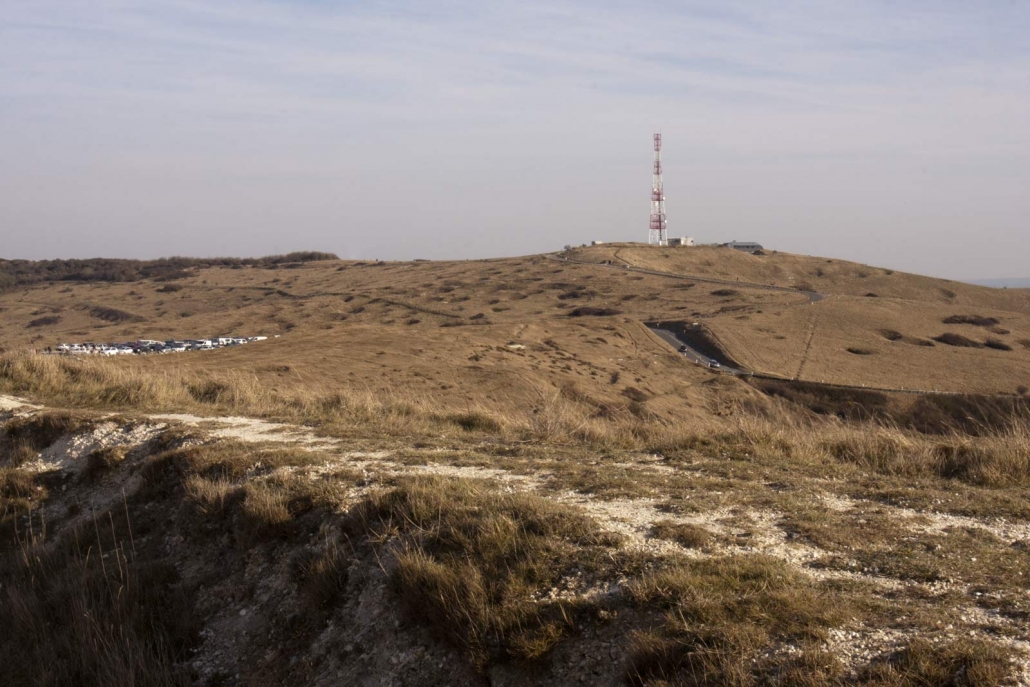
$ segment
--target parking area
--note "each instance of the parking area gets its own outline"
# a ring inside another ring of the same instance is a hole
[[[60,355],[93,355],[104,356],[161,354],[208,350],[243,345],[265,340],[268,336],[252,336],[248,337],[214,337],[205,339],[159,340],[142,339],[130,342],[98,343],[91,342],[81,343],[63,343],[45,349],[44,353]]]

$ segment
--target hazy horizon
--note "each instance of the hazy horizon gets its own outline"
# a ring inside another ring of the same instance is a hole
[[[225,2],[110,0],[84,4],[61,0],[4,3],[0,18],[0,257],[12,259],[250,255],[319,249],[358,259],[478,258],[537,253],[594,240],[646,241],[653,131],[662,129],[670,232],[705,242],[752,239],[776,250],[832,257],[959,280],[1027,277],[1030,202],[1030,4],[890,3],[634,3],[530,2],[514,4],[439,3]]]

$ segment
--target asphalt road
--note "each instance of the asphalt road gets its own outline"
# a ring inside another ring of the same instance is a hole
[[[685,342],[679,339],[674,332],[668,330],[655,327],[649,327],[651,330],[672,347],[676,351],[688,359],[698,364],[712,369],[718,371],[736,375],[748,375],[752,373],[738,368],[720,364],[715,360],[704,355],[692,348]]]

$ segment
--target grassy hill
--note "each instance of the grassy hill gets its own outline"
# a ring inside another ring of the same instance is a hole
[[[30,279],[0,294],[0,624],[13,629],[0,642],[3,676],[13,684],[381,684],[482,684],[997,685],[1030,681],[1030,405],[1030,331],[1025,296],[803,256],[748,256],[720,249],[659,249],[628,245],[498,260],[392,263],[327,260],[196,263],[176,273],[139,271],[104,280]],[[33,353],[58,342],[209,337],[221,334],[270,336],[245,346],[165,355],[84,358]],[[779,377],[734,377],[689,362],[642,323],[653,320],[699,322],[732,361]],[[862,386],[965,392],[933,395],[872,390]]]
[[[612,403],[627,386],[640,387],[660,412],[688,414],[701,401],[692,388],[711,377],[691,367],[648,333],[642,321],[677,320],[703,323],[725,345],[730,356],[757,372],[809,381],[971,393],[1013,393],[1030,382],[1030,295],[884,271],[844,262],[780,254],[754,256],[716,248],[661,249],[613,245],[575,251],[573,258],[595,263],[608,261],[687,276],[734,281],[729,285],[556,260],[543,256],[481,261],[389,263],[336,261],[196,267],[178,277],[118,282],[52,282],[0,292],[0,346],[10,349],[43,348],[62,342],[205,337],[222,334],[281,336],[251,348],[118,362],[121,366],[200,371],[232,370],[281,383],[340,385],[418,393],[455,407],[472,404],[501,408],[572,386],[599,402]],[[813,288],[830,296],[814,304],[800,291],[763,289],[752,284]]]

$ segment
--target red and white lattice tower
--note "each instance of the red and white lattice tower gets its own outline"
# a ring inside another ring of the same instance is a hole
[[[654,136],[654,160],[649,231],[649,244],[662,246],[667,245],[667,224],[665,206],[665,199],[662,175],[661,150],[661,134],[657,132]]]

